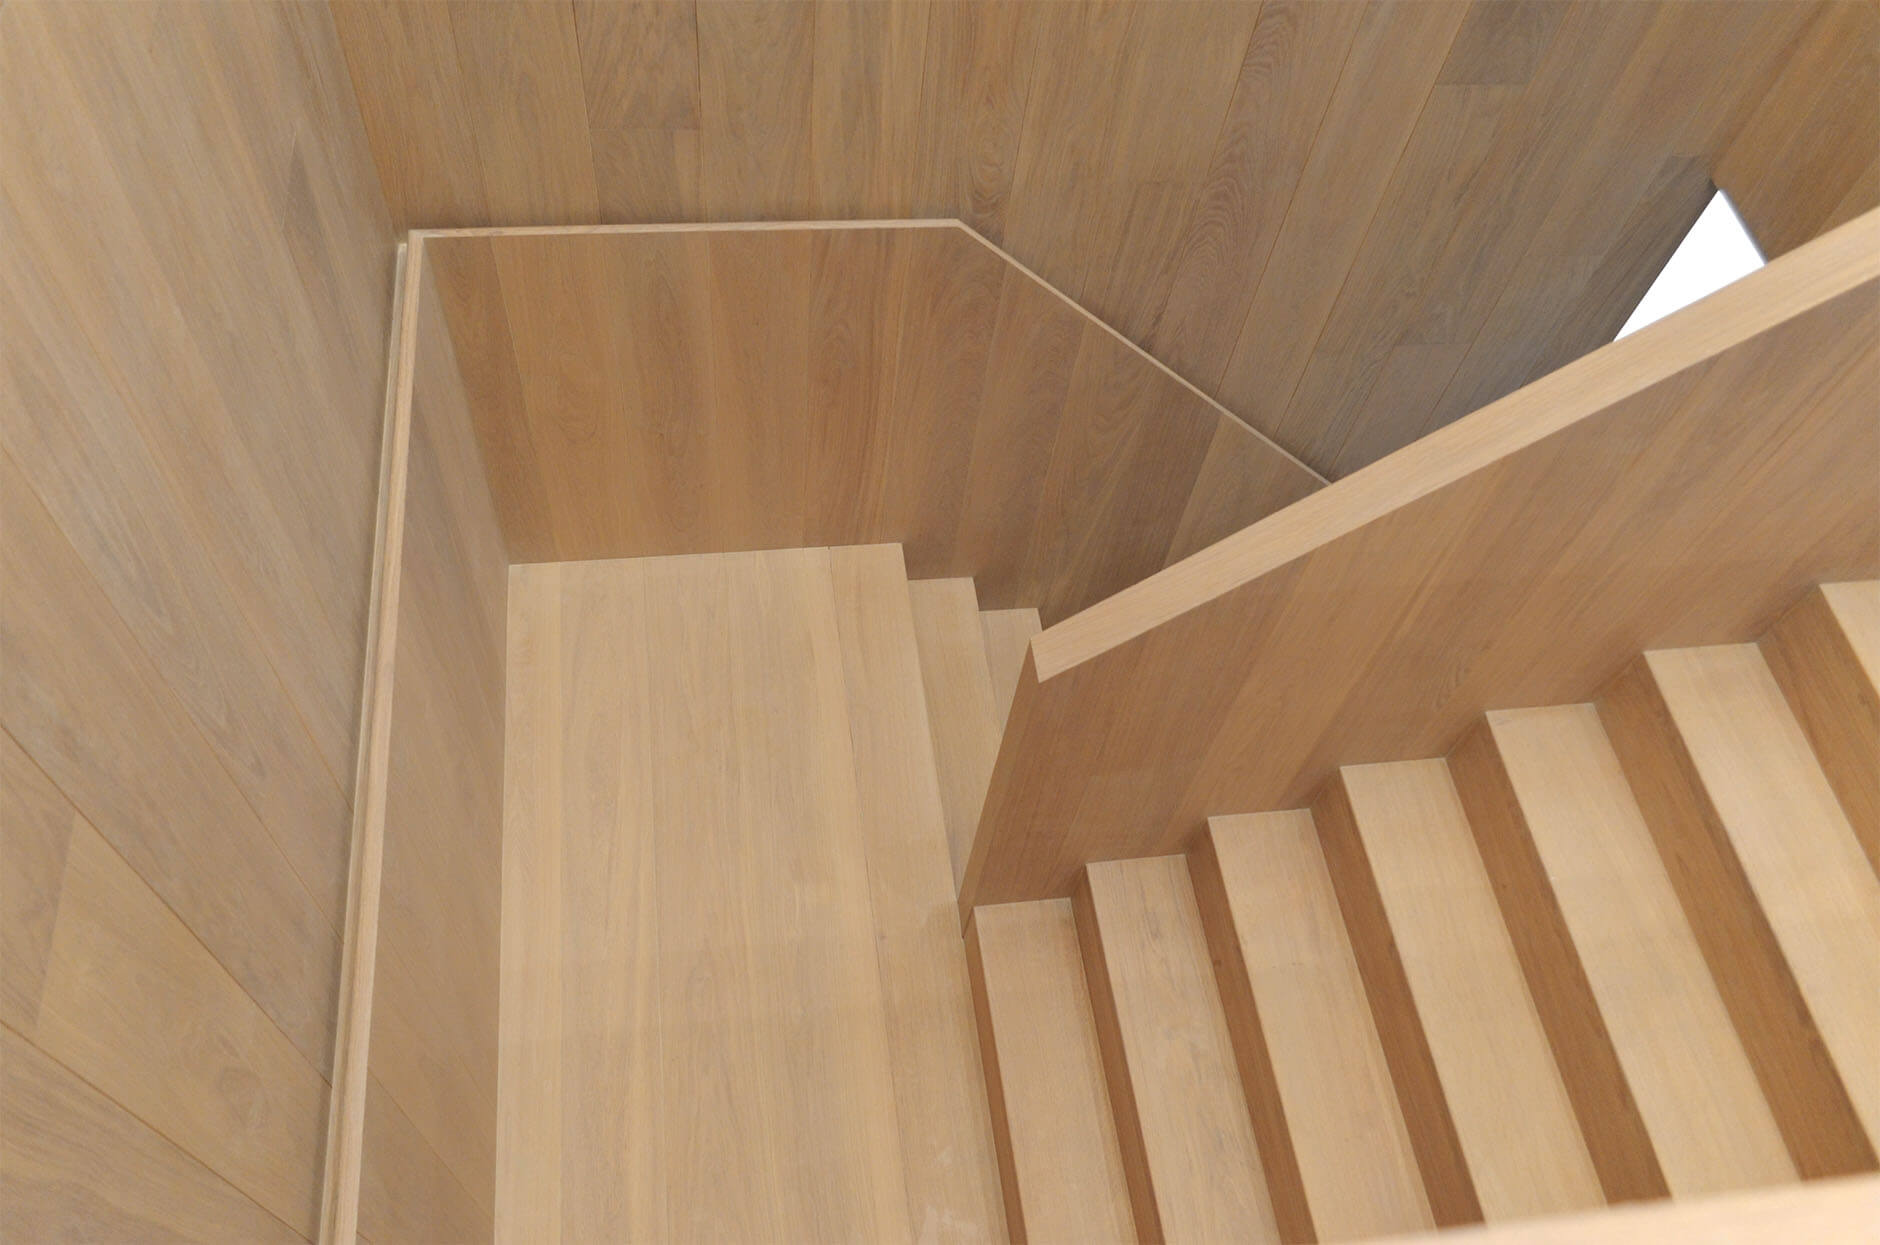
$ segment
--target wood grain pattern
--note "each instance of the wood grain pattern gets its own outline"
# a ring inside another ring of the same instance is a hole
[[[1874,205],[1880,100],[1873,89],[1873,14],[1863,0],[1752,0],[1724,5],[1398,0],[1025,5],[1007,0],[708,4],[584,1],[540,6],[338,6],[335,13],[388,202],[399,227],[610,221],[956,218],[992,239],[1248,420],[1331,473],[1357,466],[1610,340],[1609,309],[1638,293],[1683,230],[1693,183],[1659,180],[1668,159],[1689,159],[1737,196],[1771,252],[1781,252]],[[1355,362],[1338,302],[1362,323],[1364,367]],[[1627,271],[1608,280],[1585,280],[1604,257]],[[1456,103],[1474,108],[1459,145]]]
[[[1880,582],[1825,584],[1793,606],[1761,640],[1763,654],[1803,730],[1871,864],[1880,873],[1880,767],[1873,762],[1880,753]]]
[[[1876,1161],[1874,1148],[1748,877],[1673,718],[1651,663],[1640,657],[1603,689],[1598,698],[1599,714],[1707,963],[1799,1174],[1806,1180],[1872,1170]]]
[[[1181,849],[1211,813],[1297,806],[1343,761],[1439,754],[1488,706],[1568,702],[1588,695],[1644,646],[1736,640],[1757,633],[1814,582],[1871,576],[1880,559],[1880,487],[1869,467],[1880,454],[1880,432],[1867,401],[1880,374],[1880,213],[1871,214],[1781,258],[1739,284],[1615,344],[1047,629],[1032,641],[1032,669],[1019,683],[963,889],[963,905],[1069,893],[1081,862]],[[1795,499],[1772,514],[1767,498]]]
[[[1880,1133],[1880,1070],[1872,1057],[1880,1027],[1880,881],[1864,863],[1855,838],[1757,646],[1748,644],[1648,652],[1645,660],[1717,818],[1766,917],[1869,1139]]]
[[[706,5],[583,0],[574,6],[337,6],[338,25],[389,205],[400,228],[613,222],[950,216],[984,234],[1326,474],[1353,468],[1610,340],[1609,309],[1638,294],[1685,225],[1692,184],[1657,179],[1670,158],[1690,158],[1738,198],[1770,252],[1783,252],[1874,204],[1874,37],[1864,0],[1758,0],[1726,6],[1449,0],[1028,6],[1004,0]],[[1597,258],[1611,258],[1625,273],[1585,281]],[[520,89],[532,121],[510,120]],[[1362,328],[1361,368],[1345,322]]]
[[[1134,1239],[1132,1214],[1070,900],[1064,899],[977,908],[966,935],[986,1084],[992,1109],[1009,1231],[1013,1240],[1116,1242]]]
[[[1190,865],[1282,1239],[1344,1241],[1433,1226],[1429,1203],[1312,817],[1307,810],[1215,818],[1190,854]]]
[[[619,228],[427,234],[496,506],[511,552],[527,557],[600,558],[899,541],[917,578],[977,576],[982,602],[997,609],[1033,605],[1054,621],[1167,564],[1178,537],[1190,542],[1238,528],[1318,488],[1318,477],[970,232],[945,221],[853,224]]]
[[[1438,760],[1344,767],[1340,780],[1429,1049],[1484,1216],[1488,1221],[1602,1205],[1599,1181],[1447,767]],[[1352,936],[1376,938],[1368,924]],[[1387,1041],[1396,1036],[1392,1025],[1380,1027]]]
[[[896,548],[875,548],[523,565],[511,576],[502,1030],[496,1213],[501,1231],[549,1240],[642,1237],[993,1239],[1002,1232],[993,1143],[978,1079],[964,950],[951,919],[953,895],[905,572]]]
[[[1589,1110],[1589,1090],[1570,1070],[1594,1046],[1594,1034],[1568,1039],[1560,1017],[1549,1019],[1550,1035],[1598,1163],[1616,1124],[1639,1121],[1651,1135],[1643,1155],[1675,1197],[1792,1181],[1795,1170],[1631,791],[1592,705],[1495,712],[1449,759],[1512,930],[1533,922],[1541,912],[1557,912],[1591,996],[1585,1000],[1623,1065],[1623,1102]],[[1575,997],[1564,985],[1564,949],[1556,947],[1523,963],[1539,999]],[[1524,874],[1511,844],[1490,849],[1488,836],[1526,834],[1532,843],[1532,863]],[[1533,893],[1535,865],[1544,871],[1545,896]]]
[[[982,611],[980,616],[988,670],[993,683],[995,717],[1002,731],[1028,653],[1030,640],[1042,629],[1036,608]],[[974,830],[978,824],[975,815]]]
[[[955,887],[963,873],[997,748],[1000,727],[972,579],[918,580],[908,584],[936,768],[939,778]]]
[[[1216,992],[1207,942],[1184,857],[1093,864],[1074,901],[1100,1046],[1139,1238],[1152,1241],[1277,1240],[1281,1239],[1220,998]]]

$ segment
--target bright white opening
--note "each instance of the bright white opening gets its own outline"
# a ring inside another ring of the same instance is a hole
[[[1715,291],[1762,266],[1765,261],[1726,195],[1718,190],[1617,336],[1623,337]]]

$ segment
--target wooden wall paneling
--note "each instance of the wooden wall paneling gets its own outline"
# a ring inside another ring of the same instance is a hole
[[[1867,583],[1825,584],[1791,607],[1761,641],[1762,651],[1789,704],[1809,740],[1870,863],[1880,873],[1880,769],[1873,761],[1880,753],[1880,584]]]
[[[482,1212],[427,1142],[418,1135],[395,1101],[375,1083],[367,1094],[364,1137],[366,1152],[373,1157],[363,1168],[359,1204],[359,1235],[372,1242],[479,1241],[493,1239],[488,1212]]]
[[[1716,175],[1766,255],[1781,255],[1837,223],[1842,213],[1867,211],[1876,205],[1874,180],[1868,171],[1880,142],[1880,115],[1856,102],[1872,99],[1880,88],[1880,18],[1871,5],[1852,0],[1815,5],[1808,25],[1765,90],[1746,125],[1719,154]]]
[[[0,1030],[0,1197],[6,1202],[8,1230],[25,1239],[237,1239],[261,1242],[299,1242],[305,1236],[266,1210],[175,1143],[44,1054],[11,1027]]]
[[[815,8],[805,0],[766,3],[761,0],[736,0],[697,7],[701,123],[713,136],[700,155],[704,219],[803,219],[814,215],[810,115],[812,96]]]
[[[1296,803],[1339,761],[1441,751],[1490,703],[1555,703],[1583,696],[1644,645],[1724,640],[1754,633],[1816,579],[1867,575],[1880,557],[1871,457],[1880,451],[1865,405],[1876,367],[1873,320],[1880,216],[1866,216],[1724,292],[1433,435],[1383,466],[1320,492],[1127,589],[1038,636],[1000,749],[962,905],[1067,891],[1081,861],[1179,849],[1210,812]],[[1753,498],[1809,498],[1777,519]]]
[[[827,218],[906,217],[927,214],[914,209],[915,186],[922,173],[917,164],[920,157],[922,82],[932,7],[925,3],[874,2],[818,7],[814,15],[810,123],[813,199],[816,213]]]
[[[1599,713],[1713,977],[1800,1176],[1805,1180],[1872,1170],[1876,1154],[1742,864],[1730,844],[1646,658],[1640,656],[1599,692]]]
[[[0,812],[8,829],[0,848],[0,966],[0,1022],[23,1034],[33,1033],[58,911],[68,839],[80,815],[10,735],[0,730]]]
[[[1035,608],[1020,608],[1008,610],[982,611],[980,616],[989,675],[992,681],[995,718],[1001,729],[1009,712],[1016,686],[1028,654],[1030,641],[1042,628]]]
[[[1005,2],[988,4],[929,3],[917,103],[916,132],[907,211],[898,214],[928,217],[953,216],[995,242],[1003,239],[1042,33],[1054,27],[1055,15],[1022,3]]]

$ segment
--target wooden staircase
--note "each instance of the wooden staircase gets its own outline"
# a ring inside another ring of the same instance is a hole
[[[1306,809],[1216,815],[1186,853],[1085,865],[1073,897],[975,907],[967,929],[968,956],[1009,1228],[1014,1240],[1338,1240],[1732,1190],[1873,1170],[1880,1129],[1880,890],[1873,818],[1880,700],[1880,581],[1826,585],[1810,593],[1757,643],[1646,652],[1587,703],[1488,712],[1446,757],[1343,766]],[[929,624],[919,624],[940,771],[967,764],[942,752],[955,705],[934,695]],[[962,634],[970,620],[970,591],[915,584],[916,617],[944,596]],[[956,767],[963,790],[982,779]]]

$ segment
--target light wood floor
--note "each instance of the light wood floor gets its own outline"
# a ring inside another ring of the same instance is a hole
[[[898,545],[515,566],[510,583],[497,1218],[499,1240],[784,1241],[1002,1239],[1004,1223],[905,575]]]

